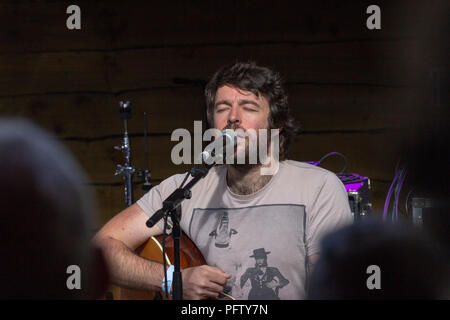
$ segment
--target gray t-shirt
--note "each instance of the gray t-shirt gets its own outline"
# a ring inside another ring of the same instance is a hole
[[[320,239],[328,232],[352,222],[352,217],[345,188],[335,174],[322,168],[299,162],[287,160],[281,162],[278,171],[262,189],[251,195],[240,195],[232,193],[226,183],[226,165],[213,167],[205,178],[199,181],[192,189],[192,198],[182,203],[182,211],[181,228],[199,248],[209,265],[218,267],[232,275],[223,290],[237,299],[303,299],[306,295],[305,289],[307,277],[307,257],[319,252]],[[183,181],[185,174],[178,174],[166,179],[136,202],[149,217],[162,206],[162,201],[176,189]],[[157,225],[163,230],[162,219]]]

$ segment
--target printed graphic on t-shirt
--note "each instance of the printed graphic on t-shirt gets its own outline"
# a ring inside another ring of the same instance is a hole
[[[237,233],[238,232],[234,229],[229,229],[229,221],[228,212],[224,211],[219,221],[218,227],[214,229],[209,235],[209,236],[213,236],[215,239],[215,246],[219,248],[225,248],[229,246],[229,244],[232,235]]]
[[[249,279],[251,283],[251,289],[248,296],[248,299],[253,300],[257,299],[270,300],[278,300],[279,298],[278,293],[280,288],[286,286],[289,282],[280,272],[277,268],[267,266],[267,256],[270,252],[266,252],[264,248],[259,248],[252,251],[255,253],[251,257],[255,259],[255,266],[248,268],[240,278],[240,287],[242,288]]]
[[[263,300],[296,299],[304,297],[304,277],[305,273],[304,258],[304,225],[305,213],[304,206],[300,205],[280,204],[235,208],[194,209],[189,228],[189,236],[197,245],[209,265],[218,267],[232,275],[223,291],[237,299]]]

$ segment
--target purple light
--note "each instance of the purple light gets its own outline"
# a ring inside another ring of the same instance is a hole
[[[395,208],[395,219],[397,222],[398,218],[398,207],[399,195],[404,181],[406,176],[406,168],[405,170],[401,172],[401,174],[399,182],[398,190],[396,195]]]
[[[383,213],[383,218],[382,216],[383,221],[385,221],[387,217],[387,213],[391,197],[394,190],[394,186],[399,178],[401,171],[400,171],[396,173],[394,178],[390,186],[385,202]]]
[[[320,161],[304,161],[304,163],[307,163],[312,165],[317,166],[320,164]]]
[[[348,184],[344,185],[347,191],[347,192],[352,191],[357,191],[362,187],[364,182],[358,182],[360,183],[356,183]]]

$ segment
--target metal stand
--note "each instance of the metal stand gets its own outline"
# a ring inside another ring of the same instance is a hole
[[[134,201],[133,192],[133,176],[136,172],[135,168],[131,164],[131,149],[128,131],[128,125],[127,121],[132,117],[131,110],[129,101],[124,102],[120,100],[119,115],[121,120],[123,120],[124,126],[124,135],[122,144],[113,148],[122,151],[124,155],[125,161],[124,165],[118,164],[114,176],[116,176],[122,173],[124,182],[125,204],[127,208],[132,205]],[[152,184],[150,182],[150,174],[148,160],[147,133],[147,122],[146,115],[144,112],[145,122],[145,131],[144,135],[145,139],[145,151],[146,167],[145,171],[137,170],[138,177],[145,181],[142,187],[142,190],[144,194],[152,188]],[[113,300],[114,298],[112,292],[107,292],[106,295],[108,300]]]
[[[133,176],[136,172],[139,179],[144,181],[142,188],[143,194],[147,193],[152,187],[150,180],[149,160],[147,134],[147,122],[146,113],[144,112],[145,127],[144,138],[146,168],[145,170],[135,169],[131,164],[131,147],[129,139],[127,121],[132,117],[130,103],[129,101],[124,102],[120,101],[119,115],[124,124],[124,136],[122,145],[116,146],[113,148],[121,151],[124,153],[125,161],[125,165],[117,165],[115,176],[121,174],[123,175],[125,191],[125,203],[127,208],[132,205],[134,201],[133,190]]]
[[[180,246],[181,230],[180,226],[181,214],[181,206],[178,206],[175,210],[170,212],[170,216],[173,224],[173,228],[172,233],[174,244],[174,267],[172,287],[173,289],[173,300],[183,300],[182,274],[180,264]]]
[[[206,165],[205,167],[201,168],[192,167],[189,174],[193,176],[193,178],[186,186],[178,188],[165,200],[163,202],[163,207],[156,212],[147,220],[146,225],[150,228],[154,226],[157,222],[167,215],[171,218],[173,226],[172,234],[174,242],[174,269],[172,287],[173,285],[173,300],[182,300],[183,296],[182,285],[182,279],[180,265],[180,247],[179,242],[181,234],[180,223],[182,214],[181,211],[181,204],[183,200],[192,198],[191,189],[198,181],[206,176],[213,165]]]
[[[126,207],[132,206],[133,200],[133,188],[132,181],[135,170],[131,165],[131,160],[130,162],[131,154],[131,149],[129,141],[127,126],[127,120],[131,118],[131,109],[129,106],[130,102],[128,101],[124,102],[120,100],[120,105],[119,114],[124,123],[124,136],[122,145],[116,146],[114,148],[123,152],[125,157],[125,165],[117,165],[115,176],[123,173],[123,177],[125,186],[125,199]]]

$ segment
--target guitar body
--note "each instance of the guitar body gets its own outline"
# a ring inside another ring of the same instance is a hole
[[[186,234],[182,233],[180,241],[180,265],[182,269],[206,264],[206,261],[199,250]],[[165,299],[165,296],[162,291],[149,291],[129,289],[115,286],[111,286],[107,295],[108,299],[119,300],[130,300]],[[136,249],[136,253],[143,258],[161,263],[163,263],[162,240],[162,235],[156,237],[152,237],[147,241]],[[166,260],[167,266],[174,263],[174,244],[171,236],[166,236]]]

